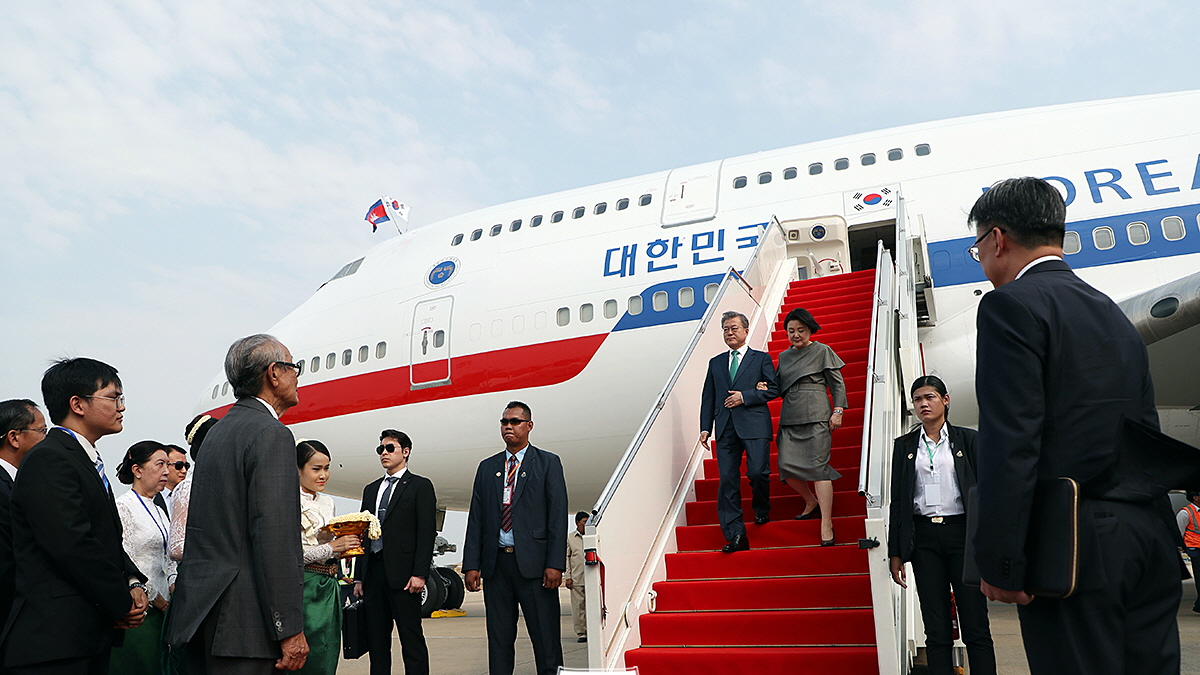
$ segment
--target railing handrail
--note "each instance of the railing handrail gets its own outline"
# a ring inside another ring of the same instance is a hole
[[[874,384],[877,380],[876,367],[876,345],[880,327],[879,314],[880,308],[888,305],[880,295],[883,266],[892,264],[882,240],[877,243],[876,273],[872,298],[873,302],[871,320],[870,348],[868,350],[867,378],[864,402],[864,413],[871,413],[874,400]],[[867,485],[871,467],[869,463],[872,435],[871,419],[864,418],[860,459],[860,471],[858,489],[859,495],[869,499]]]

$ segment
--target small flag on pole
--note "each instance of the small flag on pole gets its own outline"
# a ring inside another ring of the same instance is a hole
[[[377,228],[380,223],[389,222],[390,220],[385,207],[384,202],[381,198],[373,204],[365,216],[365,220],[372,224],[373,232],[377,231]]]
[[[394,213],[396,217],[408,223],[408,215],[410,210],[410,206],[402,202],[400,202],[389,197],[384,197],[382,201]]]

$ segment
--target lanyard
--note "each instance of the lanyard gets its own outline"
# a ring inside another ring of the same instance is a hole
[[[516,463],[511,470],[507,473],[506,478],[506,484],[510,482],[514,482],[514,478],[521,465],[523,464],[523,460]]]
[[[158,519],[146,504],[145,499],[135,491],[134,492],[146,512],[154,523],[159,532],[162,539],[162,543],[164,555],[167,553],[167,533]],[[156,504],[155,508],[158,508]]]
[[[926,447],[930,462],[930,472],[936,474],[935,462],[934,457],[933,451],[929,443],[928,439],[923,437],[924,442]]]

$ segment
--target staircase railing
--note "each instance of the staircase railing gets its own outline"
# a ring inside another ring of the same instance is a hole
[[[725,348],[720,327],[720,313],[732,310],[745,314],[751,322],[748,344],[765,349],[778,308],[796,271],[787,263],[786,236],[775,217],[771,219],[743,273],[730,268],[669,378],[599,498],[585,531],[584,548],[596,550],[604,564],[603,592],[599,565],[585,566],[589,668],[610,670],[624,667],[624,651],[641,643],[637,617],[653,609],[652,583],[666,579],[664,555],[678,550],[674,528],[685,523],[684,505],[694,494],[694,481],[709,450],[699,442],[699,412],[701,393],[709,358]],[[607,621],[602,615],[602,605],[607,605]]]

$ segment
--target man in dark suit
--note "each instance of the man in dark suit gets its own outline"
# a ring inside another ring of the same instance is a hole
[[[4,632],[5,664],[14,673],[101,675],[108,672],[111,647],[123,643],[123,630],[141,625],[148,605],[143,576],[123,550],[121,521],[95,444],[101,437],[121,432],[125,397],[115,368],[90,358],[59,360],[46,371],[41,384],[47,411],[56,426],[25,456],[12,489],[11,520],[16,593]]]
[[[539,675],[553,675],[563,663],[558,589],[566,563],[567,493],[560,457],[531,445],[527,440],[533,425],[529,406],[516,400],[508,404],[499,423],[506,450],[481,461],[475,476],[463,555],[463,567],[467,591],[479,591],[484,580],[490,675],[510,675],[514,669],[518,606],[524,615]]]
[[[750,549],[743,518],[740,484],[742,454],[745,453],[756,525],[769,522],[770,502],[770,478],[769,447],[773,426],[767,402],[779,396],[775,367],[769,355],[747,347],[748,319],[738,312],[725,312],[722,316],[723,337],[730,351],[717,355],[710,360],[702,394],[700,414],[700,443],[707,443],[711,434],[715,435],[719,474],[718,515],[722,531],[727,541],[723,551],[728,553]],[[767,390],[756,390],[759,382],[767,383]]]
[[[979,306],[976,390],[980,410],[977,529],[972,538],[983,591],[989,599],[1017,603],[1031,673],[1179,673],[1180,651],[1176,618],[1181,596],[1177,530],[1166,498],[1146,505],[1098,498],[1113,476],[1122,422],[1127,418],[1159,428],[1145,344],[1121,310],[1106,296],[1079,279],[1062,259],[1066,207],[1058,191],[1044,180],[1020,177],[995,184],[977,201],[969,215],[978,237],[971,251],[996,289],[983,296]],[[1036,482],[1070,476],[1081,485],[1077,591],[1068,598],[1031,597],[1024,589],[1031,563],[1025,546]]]
[[[299,486],[294,437],[278,418],[299,401],[297,387],[298,367],[287,348],[272,336],[259,334],[240,339],[230,347],[225,360],[225,372],[238,400],[204,438],[205,461],[195,472],[189,506],[185,554],[180,568],[165,631],[167,643],[174,648],[186,647],[190,670],[210,673],[270,673],[277,669],[293,671],[303,666],[309,650],[303,631],[303,564],[300,534]]]
[[[12,534],[10,518],[12,490],[20,463],[29,450],[44,439],[48,431],[45,418],[32,400],[24,399],[14,399],[0,402],[0,467],[0,540],[0,617],[6,618],[11,608],[15,589],[15,568],[12,549]],[[8,672],[3,666],[0,658],[0,672]]]
[[[386,476],[368,484],[364,490],[360,510],[372,512],[381,520],[381,538],[367,541],[368,554],[356,562],[354,594],[367,597],[365,606],[371,675],[391,675],[391,634],[394,623],[400,638],[405,675],[428,675],[429,657],[421,623],[421,594],[431,569],[436,527],[436,495],[431,481],[408,470],[407,463],[412,447],[411,439],[403,432],[389,429],[382,432],[377,450]]]

